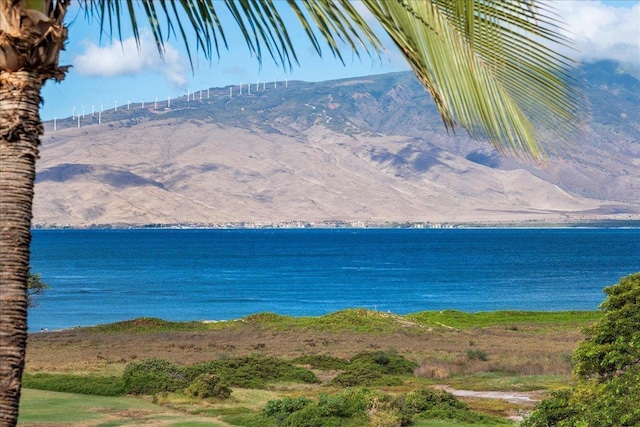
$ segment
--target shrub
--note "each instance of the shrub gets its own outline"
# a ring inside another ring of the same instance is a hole
[[[367,366],[374,366],[384,374],[391,375],[403,375],[412,374],[414,369],[419,365],[417,363],[410,361],[403,357],[389,352],[379,351],[369,353],[362,353],[357,355],[352,358],[347,368],[358,365]]]
[[[412,374],[414,369],[418,366],[415,362],[410,361],[401,356],[386,352],[379,351],[371,353],[362,353],[353,357],[342,373],[335,377],[331,382],[344,387],[365,386],[388,386],[401,385],[402,381],[398,378],[390,377],[390,375],[405,375]]]
[[[396,398],[393,403],[393,407],[397,409],[399,416],[400,425],[405,426],[410,425],[416,418],[424,419],[454,420],[458,422],[474,424],[474,423],[497,424],[507,423],[506,421],[499,418],[481,414],[471,411],[466,404],[460,401],[453,395],[445,391],[428,388],[415,391]]]
[[[105,377],[83,376],[60,374],[39,373],[37,374],[25,374],[23,378],[23,387],[27,388],[52,391],[103,396],[121,396],[125,394],[124,384],[122,378],[116,377]]]
[[[256,355],[218,360],[196,365],[186,368],[186,373],[191,380],[204,373],[218,374],[228,385],[246,388],[264,388],[268,382],[280,381],[310,383],[320,383],[319,379],[310,370],[295,366],[290,362],[275,358]]]
[[[305,355],[297,358],[293,360],[293,363],[301,365],[310,365],[313,369],[328,370],[340,370],[346,368],[349,362],[342,359],[327,355]]]
[[[472,412],[467,406],[449,393],[432,389],[426,389],[403,395],[394,399],[388,395],[364,388],[358,389],[348,388],[337,394],[331,395],[323,394],[315,401],[302,397],[298,398],[288,398],[268,402],[262,413],[265,425],[275,424],[279,426],[296,427],[333,427],[369,425],[380,427],[408,426],[418,418],[426,419],[453,420],[464,423],[489,425],[510,423],[502,419]]]
[[[637,364],[640,359],[640,272],[621,279],[619,284],[603,289],[608,296],[600,306],[605,315],[601,320],[584,330],[586,339],[579,344],[573,355],[576,362],[575,373],[582,378],[596,378],[605,380],[609,377],[615,376],[620,372],[633,364]]]
[[[262,412],[263,416],[273,418],[277,425],[282,425],[289,415],[293,414],[295,412],[300,411],[305,407],[313,402],[311,399],[302,396],[297,398],[289,397],[279,400],[274,400],[267,402]]]
[[[189,382],[185,373],[182,369],[168,361],[156,358],[151,358],[136,362],[128,363],[122,376],[124,383],[125,392],[132,394],[153,394],[161,392],[171,392],[183,389],[188,386]]]
[[[571,395],[571,390],[561,390],[555,392],[548,398],[539,403],[536,409],[527,419],[523,421],[522,426],[562,426],[565,421],[574,417],[577,413],[576,409],[571,406],[569,402]]]
[[[487,353],[482,350],[478,349],[468,349],[466,355],[467,353],[467,357],[469,360],[488,361],[489,359]]]
[[[275,418],[278,425],[290,427],[341,427],[354,422],[359,425],[367,421],[368,417],[366,411],[372,400],[377,394],[365,389],[357,390],[347,389],[335,395],[321,394],[316,402],[303,397],[297,398],[287,398],[280,400],[268,402],[263,412],[266,417]]]
[[[369,386],[395,386],[402,385],[402,381],[398,378],[386,375],[379,369],[374,366],[359,365],[349,368],[335,377],[330,383],[344,387]]]
[[[399,411],[400,425],[404,426],[409,425],[416,415],[429,410],[443,407],[461,409],[466,409],[466,406],[450,393],[444,391],[432,389],[422,389],[397,397],[392,404]]]
[[[189,386],[185,391],[185,394],[200,398],[217,398],[226,399],[231,396],[232,391],[226,383],[217,375],[209,373],[205,373],[198,376]]]

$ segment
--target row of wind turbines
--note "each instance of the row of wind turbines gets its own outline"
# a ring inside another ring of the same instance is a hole
[[[153,102],[148,102],[142,101],[139,103],[133,103],[128,99],[126,103],[126,110],[133,108],[138,104],[141,109],[154,107],[152,108],[156,110],[160,108],[166,109],[170,109],[172,98],[168,96],[164,107],[164,101],[159,101],[157,96]],[[229,86],[229,91],[228,98],[232,99],[236,96],[251,95],[251,88],[253,84],[241,82],[238,86]],[[187,89],[186,102],[196,101],[196,94],[198,94],[198,100],[201,101],[211,98],[211,88],[192,92]],[[81,112],[76,113],[76,106],[74,105],[72,109],[71,121],[77,123],[77,127],[80,128],[83,120],[89,114],[85,112],[85,105],[81,104]],[[96,111],[95,104],[91,106],[91,111],[90,115],[93,125],[93,118],[97,116],[98,124],[102,124],[102,115],[104,111],[104,104],[101,100],[100,105],[100,109]],[[256,82],[254,92],[259,92],[261,85],[264,92],[267,88],[267,84],[263,81],[262,83]],[[57,131],[57,125],[58,119],[54,116],[53,123],[53,131]],[[117,100],[114,100],[114,106],[113,111],[117,113],[119,105]],[[278,81],[273,81],[273,88],[278,89]],[[284,88],[288,88],[288,80],[284,80],[283,84]],[[174,98],[174,103],[184,97]],[[124,110],[124,104],[119,107]]]

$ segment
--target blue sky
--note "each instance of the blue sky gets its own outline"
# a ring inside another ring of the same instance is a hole
[[[41,109],[42,120],[67,117],[75,113],[112,109],[116,103],[120,106],[132,102],[163,100],[206,88],[252,83],[291,80],[319,81],[400,71],[409,69],[399,53],[391,47],[381,59],[371,59],[365,53],[360,60],[345,49],[345,66],[324,49],[324,58],[319,58],[296,23],[292,34],[300,63],[289,73],[274,65],[270,57],[265,58],[261,67],[250,53],[241,37],[229,31],[232,25],[225,27],[229,36],[229,50],[221,50],[220,57],[209,62],[201,55],[195,55],[193,71],[183,46],[174,38],[170,40],[164,62],[159,58],[151,35],[143,30],[140,52],[128,33],[123,33],[123,43],[103,35],[101,40],[97,22],[88,23],[80,10],[74,9],[67,15],[69,26],[69,41],[59,63],[73,66],[62,83],[47,82],[43,91],[44,104]],[[614,59],[627,62],[640,71],[640,1],[583,1],[550,1],[566,23],[568,34],[574,39],[578,51],[572,55],[578,60]],[[383,39],[384,46],[392,46],[387,40]]]

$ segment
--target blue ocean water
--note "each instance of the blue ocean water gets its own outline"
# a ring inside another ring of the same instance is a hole
[[[33,331],[100,324],[146,316],[174,320],[226,320],[266,311],[295,316],[320,315],[346,308],[360,307],[403,314],[427,310],[455,309],[470,312],[506,309],[533,310],[595,310],[604,299],[602,288],[617,283],[621,277],[640,270],[640,229],[370,229],[190,230],[147,229],[143,230],[33,230],[31,271],[39,274],[52,288],[37,299],[38,306],[29,312],[29,329]]]

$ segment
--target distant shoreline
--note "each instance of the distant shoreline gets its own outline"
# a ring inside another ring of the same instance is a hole
[[[121,230],[160,229],[199,229],[208,230],[245,229],[249,230],[270,229],[486,229],[499,229],[503,228],[514,229],[544,229],[551,228],[556,229],[563,228],[567,229],[580,228],[640,228],[640,219],[621,220],[617,219],[604,220],[566,221],[561,222],[547,221],[497,222],[493,223],[483,222],[450,223],[410,221],[404,222],[328,221],[318,222],[296,221],[264,223],[248,222],[241,222],[218,224],[191,224],[187,223],[169,224],[92,224],[84,226],[59,225],[55,224],[34,224],[31,229],[38,230],[93,230],[117,229]]]

